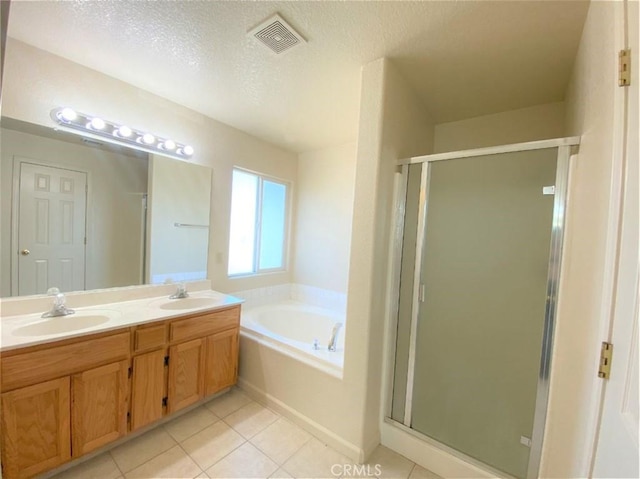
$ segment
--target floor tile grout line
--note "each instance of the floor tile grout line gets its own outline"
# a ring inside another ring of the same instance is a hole
[[[243,393],[241,393],[242,395],[248,399],[249,399],[249,402],[244,404],[223,416],[219,416],[216,412],[208,408],[208,405],[213,402],[217,400],[216,399],[225,397],[225,395],[219,396],[204,404],[202,405],[211,411],[214,415],[218,416],[220,420],[222,420],[227,417],[248,405],[252,402],[257,402],[247,396]]]
[[[195,459],[190,456],[184,448],[181,443],[178,443],[178,446],[182,451],[197,467],[200,471],[197,475],[192,477],[194,478],[203,473],[208,476],[205,471],[195,460]]]
[[[113,462],[116,466],[117,470],[120,472],[120,476],[125,477],[125,474],[117,463],[112,453],[112,449],[105,452],[110,456],[110,457]],[[76,467],[78,466],[73,466]]]
[[[127,472],[122,474],[123,476],[144,465],[156,458],[165,453],[174,447],[179,444],[168,432],[164,431],[174,443],[174,444],[156,454],[152,457],[140,464],[127,471]],[[155,431],[161,428],[155,427],[148,432]],[[129,444],[126,441],[123,445]],[[138,436],[143,438],[144,435]],[[121,471],[123,470],[118,466]],[[115,458],[114,461],[115,463]],[[117,466],[117,461],[116,464]]]
[[[212,464],[205,468],[203,468],[198,464],[194,458],[187,453],[188,456],[201,468],[204,473],[208,475],[206,471],[221,461],[239,448],[241,447],[249,441],[240,436],[243,440],[243,443],[238,445],[218,460]]]
[[[267,428],[276,422],[279,418],[277,415],[275,419],[261,429],[250,437],[248,438],[238,430],[232,425],[227,422],[223,419],[222,420],[225,424],[242,437],[247,441],[249,441],[262,432]]]
[[[216,416],[216,420],[212,423],[206,425],[201,429],[191,434],[187,437],[181,440],[176,439],[172,434],[168,431],[166,426],[172,423],[174,421],[170,421],[167,423],[162,425],[163,428],[167,434],[168,434],[179,444],[187,440],[211,426],[212,426],[218,422],[222,421],[222,419]],[[179,417],[175,419],[173,420],[177,420],[181,418]]]
[[[295,476],[290,472],[286,469],[285,470],[284,465],[283,465],[279,468],[282,469],[284,471],[293,478],[295,479]]]
[[[282,463],[278,463],[275,458],[271,457],[270,455],[251,440],[248,441],[261,452],[281,467],[295,455],[299,451],[310,441],[313,436],[309,434],[309,436],[300,446],[296,448],[294,452],[287,456],[287,457]],[[253,439],[261,433],[257,433],[252,439]],[[265,430],[261,431],[262,432]]]
[[[228,413],[223,416],[218,415],[217,413],[210,409],[207,405],[209,403],[206,403],[202,406],[206,408],[212,413],[220,419],[218,420],[222,420],[227,417],[233,414],[244,407],[246,404]]]

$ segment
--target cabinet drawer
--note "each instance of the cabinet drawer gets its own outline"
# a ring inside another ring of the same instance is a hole
[[[206,336],[228,329],[239,326],[240,314],[240,306],[229,309],[202,314],[185,319],[175,321],[170,324],[170,341],[173,342],[186,340]]]
[[[128,358],[130,354],[130,334],[128,331],[104,337],[82,340],[74,343],[48,347],[24,353],[2,357],[1,366],[2,377],[1,381],[2,391],[5,391],[68,375],[110,362]]]
[[[134,333],[134,352],[143,351],[163,346],[166,341],[166,326],[164,324],[154,326],[136,329]]]

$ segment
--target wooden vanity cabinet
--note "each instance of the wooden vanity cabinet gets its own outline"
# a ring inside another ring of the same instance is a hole
[[[70,378],[65,377],[18,389],[2,394],[2,455],[3,475],[5,479],[17,478],[22,479],[56,467],[71,459],[70,412],[71,407]]]
[[[164,413],[163,401],[166,395],[165,350],[161,349],[136,356],[132,360],[131,430],[133,431],[161,419]]]
[[[165,411],[164,407],[166,392],[167,373],[166,369],[167,343],[167,325],[165,321],[159,324],[144,325],[133,329],[133,346],[130,421],[132,431],[139,429],[162,418]]]
[[[95,335],[88,338],[64,341],[51,345],[31,347],[3,354],[1,363],[2,379],[2,426],[1,438],[3,475],[5,479],[28,478],[67,462],[126,434],[126,421],[128,406],[128,369],[130,349],[130,336],[127,331],[114,334]]]
[[[205,345],[204,339],[200,338],[170,346],[169,352],[168,398],[168,410],[169,414],[188,406],[202,399],[205,395],[204,373]]]
[[[170,325],[170,332],[168,396],[168,412],[172,413],[236,383],[237,379],[240,306],[209,313],[205,313],[173,321]]]
[[[205,354],[205,395],[213,394],[225,388],[232,386],[237,382],[239,333],[237,328],[227,330],[211,335],[206,338]]]
[[[129,367],[129,360],[123,360],[76,374],[71,377],[72,405],[72,449],[74,457],[80,456],[111,442],[127,434],[127,420],[129,389],[128,371]]]
[[[0,355],[1,413],[0,448],[2,452],[2,478],[7,479],[27,479],[88,453],[116,440],[130,432],[150,424],[209,395],[236,384],[237,376],[240,306],[234,306],[226,309],[187,316],[129,328],[5,352]]]
[[[132,366],[131,430],[135,430],[159,419],[165,414],[171,414],[236,383],[237,375],[240,307],[236,306],[222,310],[194,314],[164,322],[160,325],[147,325],[134,328],[134,344]]]

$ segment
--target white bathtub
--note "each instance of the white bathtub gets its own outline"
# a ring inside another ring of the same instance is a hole
[[[304,363],[337,377],[342,377],[344,353],[344,329],[345,315],[331,310],[294,301],[288,300],[267,305],[250,308],[243,308],[241,319],[241,335]],[[339,332],[336,351],[328,351],[328,343],[333,326],[337,322],[344,323]],[[318,351],[313,348],[314,339],[318,339],[319,347]]]

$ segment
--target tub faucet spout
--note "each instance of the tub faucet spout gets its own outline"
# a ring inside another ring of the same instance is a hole
[[[343,325],[344,324],[340,322],[336,322],[333,326],[328,345],[328,350],[331,351],[336,351],[336,347],[337,343],[338,335],[340,329]]]

